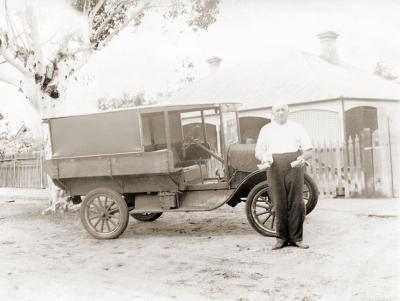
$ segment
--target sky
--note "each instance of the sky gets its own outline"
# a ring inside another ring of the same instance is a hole
[[[337,45],[339,58],[372,73],[378,60],[383,60],[395,65],[400,64],[400,17],[400,1],[381,0],[377,1],[296,1],[282,0],[278,1],[234,0],[224,0],[221,4],[217,22],[206,31],[195,33],[181,22],[166,25],[160,22],[160,17],[151,15],[145,20],[142,27],[135,32],[129,30],[112,42],[108,48],[99,53],[98,59],[94,59],[87,66],[95,70],[96,80],[105,81],[122,89],[142,87],[147,90],[161,88],[168,80],[173,81],[174,77],[173,71],[186,56],[192,60],[200,73],[207,67],[205,61],[208,57],[216,55],[223,59],[222,64],[233,65],[241,63],[257,64],[258,61],[267,61],[286,54],[304,52],[319,53],[319,41],[315,36],[322,31],[333,30],[339,34]],[[163,24],[169,31],[163,33]],[[118,57],[118,60],[108,60],[112,57]],[[102,73],[104,69],[111,72]],[[113,88],[109,85],[105,90]],[[101,65],[96,63],[102,61]]]
[[[155,12],[151,12],[146,15],[141,26],[136,29],[129,27],[112,40],[108,46],[92,56],[88,64],[80,71],[77,82],[72,83],[68,95],[67,111],[92,110],[96,99],[103,96],[119,96],[125,92],[134,93],[143,92],[148,95],[175,89],[179,84],[179,80],[185,73],[182,63],[186,59],[194,64],[194,74],[196,79],[207,76],[209,71],[206,59],[212,56],[222,57],[221,67],[247,64],[256,67],[258,62],[272,60],[277,57],[300,52],[319,53],[319,41],[316,36],[320,32],[330,30],[338,33],[337,48],[340,60],[372,73],[377,62],[382,60],[400,71],[400,0],[330,0],[278,0],[221,0],[220,9],[216,23],[210,26],[208,30],[195,32],[188,27],[184,18],[168,23]],[[24,116],[25,101],[17,92],[0,84],[0,93],[9,100],[0,110]]]

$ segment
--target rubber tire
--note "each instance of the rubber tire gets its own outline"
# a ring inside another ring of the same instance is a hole
[[[256,195],[261,190],[268,186],[267,181],[262,181],[252,188],[247,198],[245,211],[246,209],[246,216],[249,223],[252,227],[255,230],[262,235],[271,237],[275,237],[277,233],[273,232],[268,232],[264,229],[260,227],[259,226],[255,221],[251,213],[251,209],[252,201]]]
[[[124,232],[127,227],[129,220],[129,214],[127,205],[121,194],[118,193],[110,189],[106,188],[98,188],[89,192],[84,199],[81,205],[80,214],[81,221],[84,227],[88,233],[97,239],[114,239],[120,236]],[[90,200],[100,195],[104,195],[108,196],[114,200],[115,200],[119,208],[121,217],[122,217],[122,221],[119,226],[115,231],[106,234],[102,233],[97,233],[99,232],[93,230],[86,220],[86,215],[87,205]]]
[[[304,184],[307,185],[308,185],[310,193],[310,198],[307,203],[306,206],[306,215],[310,214],[316,206],[318,201],[319,194],[317,185],[316,184],[312,178],[308,174],[304,174]]]
[[[153,213],[146,214],[138,213],[131,213],[130,215],[137,220],[143,222],[150,222],[154,221],[159,218],[162,214],[162,212],[157,212]]]
[[[263,181],[258,184],[252,188],[247,198],[246,205],[246,214],[248,221],[253,228],[259,233],[265,236],[273,236],[271,237],[277,236],[272,232],[268,232],[264,229],[260,228],[258,224],[255,222],[253,217],[251,213],[251,201],[248,200],[252,200],[258,192],[268,186],[267,181]],[[310,193],[310,198],[306,205],[306,214],[311,213],[316,206],[318,201],[318,188],[313,180],[308,174],[304,174],[304,183],[308,186]]]

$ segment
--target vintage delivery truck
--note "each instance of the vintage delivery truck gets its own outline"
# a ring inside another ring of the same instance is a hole
[[[210,211],[218,208],[225,204],[235,206],[241,202],[246,202],[246,215],[251,226],[262,235],[275,236],[275,218],[265,171],[256,169],[258,163],[254,157],[255,144],[241,144],[237,110],[238,104],[225,104],[167,105],[147,106],[81,115],[56,117],[46,119],[50,130],[51,150],[51,159],[46,160],[45,169],[55,184],[66,192],[74,202],[81,203],[81,221],[86,230],[94,237],[100,239],[112,239],[122,234],[127,226],[130,215],[141,221],[154,221],[164,212]],[[318,190],[310,175],[305,174],[303,198],[306,204],[307,215],[313,210],[318,201]],[[211,124],[216,124],[219,135],[213,137],[206,128]],[[189,120],[192,126],[188,126]]]

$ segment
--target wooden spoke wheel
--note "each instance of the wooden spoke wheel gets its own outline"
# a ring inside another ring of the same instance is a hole
[[[308,174],[304,174],[303,196],[303,201],[304,199],[306,209],[306,213],[307,215],[312,212],[316,205],[317,205],[318,199],[318,190],[317,186],[313,180]]]
[[[250,192],[247,198],[246,205],[246,216],[251,226],[259,233],[266,236],[276,236],[276,222],[275,213],[269,194],[269,188],[266,180],[256,185]],[[305,203],[306,210],[306,214],[309,214],[316,206],[318,199],[318,191],[313,179],[305,173],[303,191],[303,199]]]
[[[121,235],[125,230],[128,224],[129,219],[128,208],[126,202],[120,194],[110,189],[104,188],[98,188],[88,193],[82,203],[80,215],[82,223],[86,230],[94,237],[98,239],[114,239]]]
[[[148,212],[144,213],[131,213],[131,216],[137,220],[144,222],[149,222],[154,221],[159,218],[162,214],[162,212]]]
[[[250,192],[247,199],[246,204],[246,215],[249,222],[252,227],[258,232],[263,235],[268,236],[276,236],[275,221],[275,213],[268,192],[269,188],[266,181],[263,181],[255,186]]]

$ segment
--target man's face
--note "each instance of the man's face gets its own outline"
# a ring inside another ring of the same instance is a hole
[[[278,106],[274,107],[272,112],[274,117],[274,120],[279,124],[284,124],[287,122],[288,114],[288,107],[285,105],[276,105]]]

